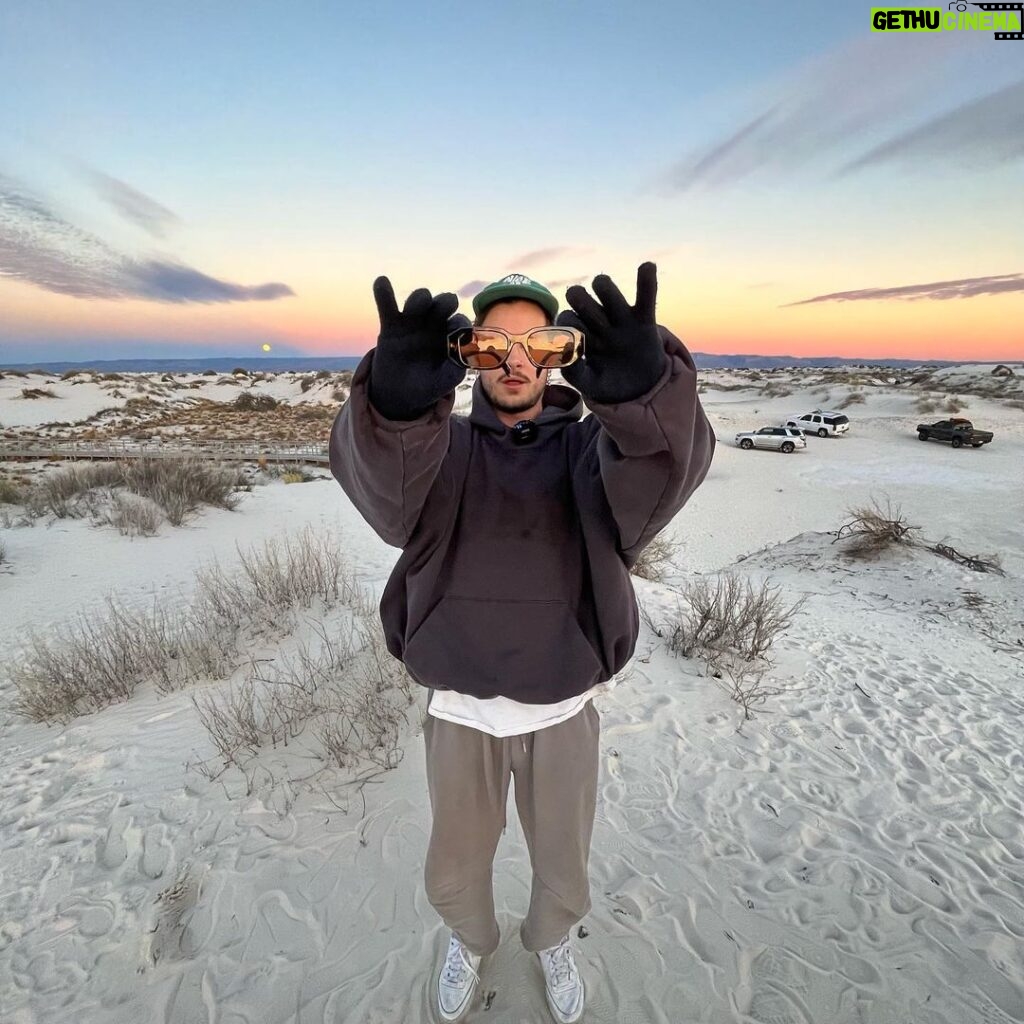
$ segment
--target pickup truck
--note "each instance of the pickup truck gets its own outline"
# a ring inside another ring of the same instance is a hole
[[[982,445],[993,441],[993,432],[976,430],[970,420],[956,418],[936,422],[931,424],[919,424],[917,428],[918,438],[923,441],[932,440],[937,440],[950,442],[952,447],[959,448],[966,444],[979,449]]]

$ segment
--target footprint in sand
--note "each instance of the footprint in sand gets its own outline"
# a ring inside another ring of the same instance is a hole
[[[147,877],[155,879],[164,875],[170,861],[172,850],[171,845],[167,838],[165,825],[153,824],[144,833],[141,870]]]

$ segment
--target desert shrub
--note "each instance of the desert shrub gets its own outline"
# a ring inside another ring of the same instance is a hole
[[[217,371],[211,369],[207,369],[209,370],[202,371],[202,376],[217,376]]]
[[[349,391],[341,387],[336,387],[331,394],[331,399],[336,402],[343,403],[347,401],[349,397]]]
[[[778,382],[772,382],[766,386],[763,393],[765,397],[772,398],[783,397],[787,397],[793,394],[793,388]]]
[[[845,409],[857,404],[863,404],[865,401],[865,396],[862,392],[858,392],[850,392],[840,403],[838,407],[840,409]]]
[[[672,560],[675,553],[676,547],[666,535],[660,533],[642,550],[630,570],[632,574],[644,579],[654,581],[662,581],[672,564]]]
[[[151,499],[138,495],[116,491],[111,494],[111,508],[106,512],[105,521],[119,530],[121,534],[128,536],[155,536],[163,519],[161,508]]]
[[[303,394],[309,391],[315,385],[315,379],[312,377],[303,377],[300,381],[300,390]]]
[[[942,405],[942,410],[948,413],[955,414],[962,411],[965,407],[961,400],[956,396],[949,396]]]
[[[312,482],[319,478],[310,474],[303,469],[295,469],[293,468],[283,473],[281,478],[285,484]]]
[[[724,573],[715,578],[701,577],[687,585],[683,593],[685,604],[669,635],[669,649],[685,657],[702,657],[715,667],[732,667],[739,673],[741,664],[763,661],[777,638],[789,625],[803,603],[803,598],[787,604],[780,588],[765,580],[757,586],[733,573]]]
[[[939,405],[933,398],[921,397],[915,402],[915,411],[920,414],[932,414],[938,411]]]
[[[6,556],[5,548],[4,548],[2,540],[0,540],[0,564],[4,563]]]
[[[351,388],[354,372],[350,370],[340,372],[335,380],[335,384],[340,387]]]
[[[121,488],[150,500],[160,507],[172,525],[180,526],[188,515],[204,505],[232,509],[237,505],[236,489],[245,482],[240,470],[224,468],[201,460],[168,458],[112,461],[71,466],[42,477],[26,492],[25,503],[28,514],[33,517],[51,514],[59,518],[80,518],[91,515],[103,521],[110,521],[100,507],[101,496],[95,493],[98,489]]]
[[[304,645],[293,660],[268,674],[255,669],[245,681],[222,694],[206,693],[192,698],[201,722],[214,744],[219,767],[206,763],[196,766],[211,778],[231,764],[245,772],[263,748],[288,746],[299,740],[329,767],[349,768],[368,763],[385,770],[397,766],[403,754],[398,744],[402,724],[414,699],[412,683],[400,664],[389,656],[377,616],[357,610],[347,632],[337,639],[320,630],[320,649],[315,653]]]
[[[23,388],[21,392],[21,398],[26,399],[53,398],[58,397],[50,388]]]
[[[0,504],[21,505],[24,499],[23,490],[14,482],[6,479],[0,478]]]
[[[244,392],[235,399],[233,407],[240,411],[268,411],[274,409],[278,406],[279,402],[270,395],[260,394],[254,395],[248,392]]]
[[[314,375],[314,379],[318,380],[322,380],[330,378],[332,372],[324,368],[316,371]]]
[[[121,381],[125,379],[121,374],[114,372],[108,372],[100,375],[99,379],[102,381]]]
[[[68,380],[78,375],[84,371],[73,369],[69,369],[60,374],[60,380]]]
[[[1005,402],[1006,407],[1016,410],[1024,411],[1024,400],[1018,399],[1012,399]]]
[[[27,648],[18,659],[9,658],[2,669],[14,693],[12,707],[16,714],[34,721],[64,721],[129,698],[142,683],[151,682],[164,692],[180,688],[202,678],[225,678],[237,668],[248,638],[267,627],[278,633],[295,626],[295,609],[321,601],[328,606],[342,600],[361,619],[373,618],[374,605],[342,563],[336,538],[315,535],[309,529],[298,535],[245,553],[241,572],[230,576],[215,566],[200,574],[195,599],[190,607],[173,611],[157,601],[150,611],[131,609],[109,599],[105,616],[83,613],[70,626],[47,630],[46,635],[31,634]]]
[[[883,507],[877,500],[873,499],[870,505],[848,509],[846,513],[847,519],[840,527],[836,534],[835,541],[847,541],[843,551],[852,556],[862,558],[874,556],[892,547],[909,547],[917,543],[914,534],[919,528],[908,523],[899,506],[887,501]]]
[[[232,369],[231,374],[233,376],[244,376],[249,377],[249,372],[244,368],[240,367],[236,367]]]

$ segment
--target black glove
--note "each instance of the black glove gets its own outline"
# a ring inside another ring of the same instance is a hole
[[[594,300],[584,287],[575,284],[566,291],[566,300],[575,312],[565,311],[558,316],[556,325],[576,327],[585,334],[584,357],[562,370],[562,376],[581,392],[584,397],[595,402],[613,404],[636,399],[652,389],[664,373],[667,357],[655,318],[657,283],[655,264],[648,262],[638,267],[636,302],[631,308],[618,288],[607,275],[598,275],[593,281],[593,289],[601,303]]]
[[[448,358],[446,340],[448,332],[470,324],[467,317],[454,314],[459,301],[453,293],[440,293],[435,297],[424,287],[411,292],[400,313],[390,280],[383,275],[375,280],[373,290],[380,321],[380,330],[370,372],[369,397],[373,406],[387,419],[402,421],[412,420],[423,414],[442,397],[453,391],[465,376],[466,370]]]

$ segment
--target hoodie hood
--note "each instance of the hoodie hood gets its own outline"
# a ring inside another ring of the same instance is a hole
[[[533,421],[541,428],[556,424],[563,425],[580,420],[584,406],[581,396],[573,389],[560,385],[549,385],[544,390],[542,400],[543,406],[539,415]],[[473,387],[472,396],[472,406],[468,419],[474,426],[487,431],[500,434],[510,430],[497,416],[496,412],[482,386],[482,380],[478,377]]]

